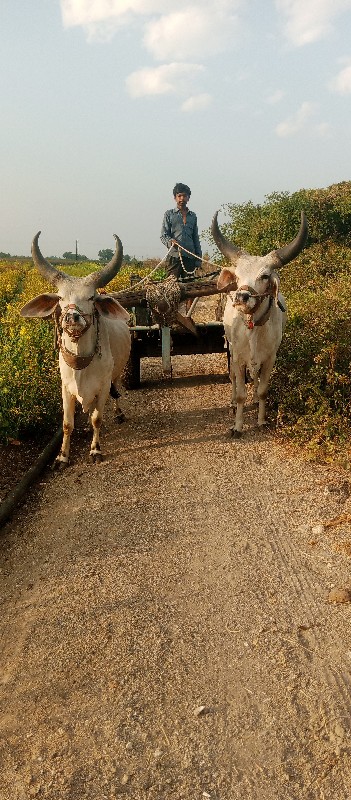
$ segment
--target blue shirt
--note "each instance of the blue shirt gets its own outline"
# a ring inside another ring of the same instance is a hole
[[[186,220],[184,225],[182,214],[178,208],[167,210],[164,215],[161,232],[161,242],[169,249],[171,246],[171,240],[174,239],[185,248],[201,258],[202,252],[198,234],[197,217],[193,211],[187,209]],[[170,255],[177,255],[179,250],[175,247],[171,248]],[[187,258],[188,254],[181,251],[183,256]]]

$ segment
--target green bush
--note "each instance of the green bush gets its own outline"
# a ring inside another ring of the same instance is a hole
[[[291,195],[287,192],[270,194],[261,206],[249,202],[241,205],[231,204],[224,208],[231,220],[221,227],[225,236],[239,246],[253,254],[263,255],[291,241],[298,231],[301,211],[305,211],[308,220],[309,234],[307,246],[297,259],[281,269],[281,288],[287,300],[288,322],[270,384],[269,402],[276,410],[278,428],[284,436],[303,444],[312,457],[327,458],[341,458],[344,465],[350,467],[351,401],[351,269],[351,182],[344,182],[325,189],[299,191]],[[211,240],[209,230],[206,237]]]
[[[243,204],[225,204],[222,209],[230,220],[223,224],[219,213],[218,221],[225,236],[252,254],[263,255],[274,249],[284,245],[295,237],[299,226],[301,210],[306,212],[309,228],[309,244],[319,244],[332,240],[343,245],[351,245],[351,181],[333,185],[325,189],[309,190],[304,189],[292,194],[285,192],[277,192],[267,195],[263,204],[254,204],[250,201]],[[209,229],[203,233],[208,242],[214,243]]]
[[[288,323],[278,355],[276,366],[271,382],[270,395],[278,412],[278,425],[283,433],[305,444],[313,456],[329,457],[338,453],[346,463],[349,459],[346,445],[351,435],[351,317],[350,313],[351,291],[351,274],[347,266],[351,261],[351,248],[338,247],[333,242],[329,246],[313,247],[289,265],[282,276],[282,288],[288,302]],[[309,270],[309,252],[311,257]]]
[[[40,434],[49,431],[58,424],[61,404],[60,393],[60,383],[57,357],[53,345],[53,324],[43,320],[24,320],[19,313],[20,308],[31,298],[50,288],[28,264],[21,281],[21,293],[19,298],[16,293],[13,303],[8,303],[0,321],[0,342],[1,350],[0,373],[0,440],[7,441],[9,437],[17,439],[36,433]]]

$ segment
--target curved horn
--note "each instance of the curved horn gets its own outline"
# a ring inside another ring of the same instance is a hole
[[[50,282],[55,284],[61,280],[69,277],[64,273],[57,269],[48,261],[43,257],[39,248],[38,241],[41,231],[40,231],[34,236],[31,248],[31,250],[33,261],[40,274]]]
[[[116,247],[115,252],[111,260],[100,270],[91,274],[85,278],[85,282],[91,282],[96,288],[100,288],[108,284],[119,271],[121,267],[123,258],[123,248],[122,243],[118,236],[114,233],[114,237],[116,241]]]
[[[278,257],[282,265],[286,264],[297,257],[304,247],[306,243],[308,234],[308,222],[303,210],[301,213],[301,222],[299,231],[297,235],[290,243],[283,247],[274,251],[274,255]]]
[[[213,218],[211,228],[212,235],[217,246],[221,253],[230,260],[235,262],[241,254],[242,250],[234,245],[224,237],[219,228],[217,220],[218,212],[217,210]]]

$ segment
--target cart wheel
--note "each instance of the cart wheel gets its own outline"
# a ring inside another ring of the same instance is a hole
[[[141,360],[135,340],[134,342],[132,339],[130,356],[123,372],[122,381],[125,388],[131,390],[135,389],[140,388],[141,380]]]

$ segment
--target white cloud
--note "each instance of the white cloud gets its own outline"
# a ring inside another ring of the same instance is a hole
[[[159,68],[147,67],[135,71],[126,78],[127,90],[132,97],[173,93],[185,97],[184,110],[188,111],[206,107],[209,102],[209,95],[196,93],[193,85],[194,77],[205,68],[194,61],[202,61],[232,45],[238,30],[238,9],[245,0],[177,0],[176,11],[174,0],[60,0],[64,27],[82,26],[89,41],[111,39],[122,25],[133,25],[138,36],[141,26],[144,32],[144,45],[155,60],[164,62]]]
[[[329,138],[331,134],[331,127],[329,123],[322,122],[322,123],[317,124],[315,127],[315,131],[317,135],[321,138]]]
[[[126,80],[127,90],[132,97],[139,97],[147,95],[155,95],[175,93],[176,94],[182,94],[187,93],[192,82],[204,69],[202,65],[186,63],[172,63],[153,68],[145,68],[134,72],[129,75]]]
[[[238,29],[238,21],[232,12],[235,4],[217,0],[217,2],[198,5],[193,4],[182,10],[178,9],[173,13],[161,16],[159,19],[150,21],[146,26],[144,40],[145,46],[157,60],[166,60],[170,59],[183,60],[189,58],[202,58],[223,51],[229,44],[233,44],[234,36]]]
[[[138,16],[145,25],[144,44],[157,60],[179,60],[192,59],[201,55],[220,51],[232,42],[238,26],[238,18],[235,12],[244,0],[194,0],[190,6],[188,0],[177,0],[177,10],[174,11],[174,0],[60,0],[64,27],[81,26],[85,29],[88,40],[110,38],[121,25],[129,24]]]
[[[130,13],[147,15],[153,13],[164,13],[166,5],[171,9],[172,5],[170,1],[164,0],[61,0],[61,8],[64,25],[68,27],[78,25],[86,26],[92,23],[99,23],[118,19]]]
[[[333,30],[333,21],[335,17],[351,8],[351,0],[276,0],[276,7],[286,18],[284,29],[287,38],[294,46],[302,46],[316,41],[328,35]]]
[[[129,24],[136,15],[145,16],[155,13],[164,13],[172,9],[172,0],[61,0],[61,10],[64,27],[82,26],[85,30],[88,40],[101,40],[111,38],[121,26]]]
[[[278,89],[266,98],[266,102],[271,105],[274,105],[280,102],[284,96],[285,93],[282,90]]]
[[[279,137],[288,137],[294,135],[303,129],[306,125],[308,119],[310,119],[314,112],[315,106],[308,102],[304,102],[297,111],[297,112],[289,117],[284,121],[278,124],[276,128],[276,132]]]
[[[185,100],[181,106],[181,110],[187,112],[191,112],[195,111],[202,110],[208,107],[212,101],[211,95],[207,93],[201,93],[203,94],[194,95],[189,97]]]
[[[328,85],[331,90],[342,95],[351,94],[351,63],[348,63]]]

